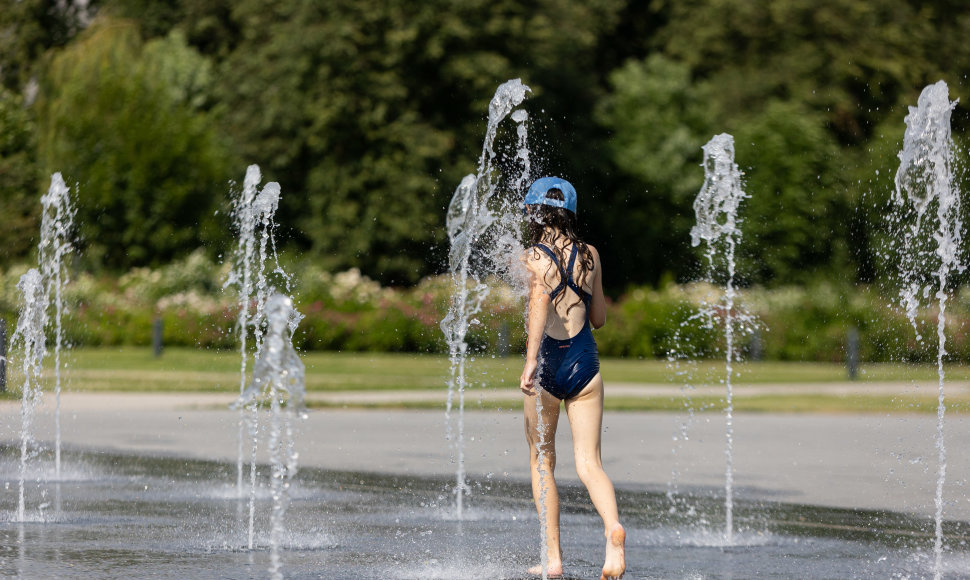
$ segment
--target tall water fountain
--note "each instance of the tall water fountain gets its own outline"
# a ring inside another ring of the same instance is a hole
[[[43,361],[48,353],[47,334],[51,329],[54,339],[54,387],[55,405],[54,412],[55,438],[54,459],[56,480],[61,480],[61,351],[64,346],[62,321],[65,310],[63,290],[69,276],[65,260],[73,250],[71,239],[75,210],[71,202],[69,191],[60,173],[54,173],[48,192],[40,198],[42,206],[40,240],[38,244],[38,269],[32,269],[22,276],[18,284],[22,300],[22,306],[16,329],[11,339],[11,350],[19,349],[23,358],[21,364],[24,377],[21,405],[21,448],[17,521],[27,521],[25,484],[28,462],[39,453],[33,431],[34,415],[43,395]],[[49,310],[53,305],[53,317]]]
[[[48,193],[41,198],[42,209],[41,238],[38,247],[38,262],[47,304],[53,304],[54,345],[55,447],[55,476],[58,481],[61,477],[61,368],[61,351],[64,346],[62,321],[65,310],[63,290],[69,280],[68,269],[65,260],[73,250],[71,239],[73,228],[73,221],[76,211],[71,202],[70,193],[60,173],[54,173]]]
[[[894,239],[898,244],[900,293],[899,299],[916,332],[918,340],[922,341],[917,318],[921,310],[935,300],[937,310],[936,325],[938,389],[937,424],[935,442],[937,453],[937,478],[935,504],[934,576],[938,579],[942,574],[943,537],[942,528],[944,507],[943,494],[947,462],[944,434],[945,401],[946,309],[954,275],[966,269],[961,257],[964,226],[960,216],[961,207],[960,193],[953,180],[953,148],[950,125],[951,113],[957,102],[949,100],[947,84],[941,81],[922,90],[916,107],[910,107],[906,120],[903,148],[899,154],[900,164],[895,177],[893,224],[898,230]]]
[[[19,343],[22,358],[21,365],[24,378],[22,389],[20,443],[19,491],[16,521],[21,522],[27,521],[26,508],[26,483],[28,463],[38,452],[33,432],[34,413],[43,395],[42,386],[43,360],[47,353],[45,333],[48,317],[47,313],[48,303],[42,276],[38,270],[32,269],[21,277],[18,286],[22,299],[22,305],[16,329],[11,339],[12,349],[16,349]]]
[[[739,353],[736,347],[736,336],[740,323],[748,322],[749,316],[736,307],[735,268],[735,252],[741,236],[738,217],[739,206],[747,196],[743,189],[740,171],[734,160],[734,140],[730,134],[721,134],[714,137],[703,147],[705,179],[693,205],[697,222],[690,232],[692,246],[704,245],[705,277],[708,282],[724,279],[724,291],[717,304],[703,304],[700,315],[708,328],[714,328],[716,319],[722,319],[725,339],[725,367],[724,382],[726,389],[725,410],[726,432],[725,455],[725,538],[728,545],[733,544],[733,444],[733,363],[737,361]]]
[[[274,580],[283,579],[280,552],[285,516],[290,500],[290,488],[298,467],[298,454],[295,447],[295,419],[306,417],[305,402],[305,368],[292,344],[292,335],[302,317],[294,307],[290,297],[275,293],[267,301],[262,316],[256,323],[265,325],[264,347],[254,366],[252,381],[233,405],[234,408],[257,408],[261,405],[269,406],[270,420],[267,444],[270,460],[272,505],[269,542],[271,561],[269,571]],[[249,537],[252,544],[252,529]]]
[[[449,348],[450,372],[446,413],[449,440],[453,440],[456,457],[456,516],[460,521],[463,516],[463,497],[467,491],[464,462],[464,411],[468,349],[467,335],[471,326],[481,324],[477,317],[490,290],[486,278],[493,274],[513,281],[514,257],[519,255],[522,249],[518,228],[520,220],[518,202],[521,198],[521,188],[529,180],[530,162],[526,144],[527,136],[526,123],[528,116],[524,110],[512,111],[523,102],[530,89],[517,78],[499,86],[490,103],[486,136],[476,173],[464,177],[449,205],[446,222],[450,242],[449,263],[453,287],[449,311],[440,324]],[[516,154],[519,175],[506,184],[499,183],[495,174],[499,172],[494,145],[499,125],[510,113],[517,124],[518,145]],[[457,399],[457,426],[452,428],[452,413]]]
[[[280,200],[280,188],[277,182],[269,182],[260,190],[261,172],[256,164],[247,168],[242,191],[233,201],[232,216],[234,226],[238,233],[238,241],[231,261],[232,267],[223,288],[233,287],[237,291],[239,311],[236,327],[240,342],[240,396],[246,391],[248,362],[250,354],[248,339],[251,331],[254,337],[253,356],[257,360],[262,352],[264,335],[263,312],[271,290],[271,276],[275,277],[285,292],[289,292],[290,279],[280,266],[277,258],[274,233],[275,227],[274,217]],[[256,482],[256,454],[258,446],[258,411],[256,403],[239,407],[237,470],[237,494],[241,499],[244,493],[243,480],[244,444],[246,437],[244,426],[248,423],[251,446],[249,506],[249,549],[254,547],[254,529]],[[277,266],[271,271],[267,271],[267,262],[271,256]]]

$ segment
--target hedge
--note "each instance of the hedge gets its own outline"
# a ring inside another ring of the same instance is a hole
[[[739,291],[735,318],[746,312],[752,319],[735,330],[740,357],[773,360],[844,361],[848,333],[855,327],[859,336],[862,361],[925,361],[936,360],[936,309],[927,307],[917,322],[921,340],[903,314],[878,287],[819,283],[810,287],[750,288]],[[63,325],[68,343],[74,346],[150,345],[152,321],[162,319],[165,345],[234,349],[239,343],[234,329],[238,308],[232,289],[223,290],[228,266],[213,263],[200,252],[161,268],[138,268],[118,277],[76,273],[64,289],[68,307]],[[303,319],[293,340],[298,349],[314,350],[441,353],[447,350],[439,325],[450,303],[451,283],[449,276],[428,277],[411,288],[385,288],[354,270],[331,274],[309,263],[292,268],[293,297]],[[653,358],[683,356],[700,358],[724,356],[723,310],[702,316],[702,305],[719,302],[722,290],[705,283],[633,288],[608,303],[608,323],[595,334],[602,356]],[[523,301],[508,288],[496,283],[467,339],[473,351],[523,352],[525,344]],[[970,345],[965,328],[970,317],[970,288],[954,293],[947,305],[947,359],[970,363]],[[15,284],[27,268],[22,266],[0,273],[0,310],[12,334],[21,298]]]

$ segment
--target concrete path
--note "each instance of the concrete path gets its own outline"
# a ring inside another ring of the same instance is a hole
[[[932,516],[937,476],[936,417],[931,415],[827,415],[737,414],[734,419],[734,474],[736,497],[827,506],[894,510]],[[226,408],[234,397],[220,394],[63,393],[61,403],[64,447],[138,454],[158,454],[235,462],[237,455],[237,413]],[[446,440],[445,413],[437,411],[327,409],[313,411],[300,428],[298,442],[301,466],[400,474],[449,476],[455,472],[451,448]],[[661,490],[703,491],[722,497],[725,477],[725,419],[718,411],[689,416],[671,413],[606,413],[603,452],[606,469],[619,487]],[[521,411],[515,409],[465,412],[465,466],[472,479],[486,477],[526,480],[528,474]],[[946,519],[970,521],[967,480],[970,475],[970,418],[955,415],[946,420],[947,480],[944,494]],[[18,401],[0,402],[0,442],[19,442],[20,409]],[[558,478],[576,482],[565,413],[560,425]],[[37,439],[53,441],[52,395],[45,395],[44,406],[36,416]],[[397,392],[356,394],[358,403],[372,397],[383,402],[415,396],[444,398],[444,392]],[[614,385],[609,392],[614,395],[643,386]],[[333,404],[350,394],[315,394],[314,398],[330,397]],[[515,398],[514,393],[501,393],[502,398]]]
[[[921,384],[910,382],[817,382],[774,384],[734,384],[734,395],[739,398],[768,395],[783,395],[869,396],[910,398],[917,397],[935,399],[937,395],[937,384],[931,381]],[[362,406],[402,403],[444,403],[447,394],[442,388],[434,389],[387,390],[345,390],[311,391],[308,395],[308,400],[334,405]],[[691,388],[688,394],[682,387],[668,383],[630,383],[612,382],[607,385],[607,396],[629,398],[652,397],[684,397],[686,393],[693,397],[723,397],[725,393],[724,385],[699,385]],[[518,405],[521,396],[517,388],[487,389],[476,388],[467,390],[467,404],[472,407],[477,401],[502,402]],[[194,404],[204,406],[227,405],[231,397],[217,394],[191,394]],[[946,384],[946,391],[949,397],[970,398],[970,381],[953,381]],[[169,394],[148,394],[138,396],[167,398]]]

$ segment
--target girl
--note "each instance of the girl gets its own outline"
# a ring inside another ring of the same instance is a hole
[[[603,387],[596,346],[590,327],[600,328],[606,320],[606,306],[602,288],[602,272],[599,254],[594,247],[583,242],[576,233],[576,191],[568,181],[554,177],[546,177],[536,181],[530,188],[524,202],[531,247],[521,256],[530,276],[526,361],[520,380],[520,389],[525,393],[524,410],[526,436],[529,444],[533,495],[546,531],[546,575],[561,578],[563,571],[559,532],[559,499],[554,476],[556,459],[555,440],[560,410],[560,401],[564,401],[572,433],[577,472],[604,524],[606,548],[601,580],[622,578],[625,568],[625,532],[619,521],[613,485],[602,468],[600,444],[603,406]],[[543,566],[531,568],[530,573],[542,574]],[[541,399],[541,412],[536,410]]]

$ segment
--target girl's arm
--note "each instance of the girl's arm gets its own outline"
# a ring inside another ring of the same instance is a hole
[[[592,245],[588,246],[593,256],[594,266],[594,277],[592,285],[592,298],[588,315],[590,323],[594,329],[602,328],[606,321],[606,303],[602,285],[602,266],[598,252]]]
[[[535,395],[534,381],[538,363],[539,351],[547,320],[550,298],[542,279],[536,270],[537,260],[530,260],[526,257],[525,261],[530,273],[526,360],[520,380],[520,388],[526,395]]]

